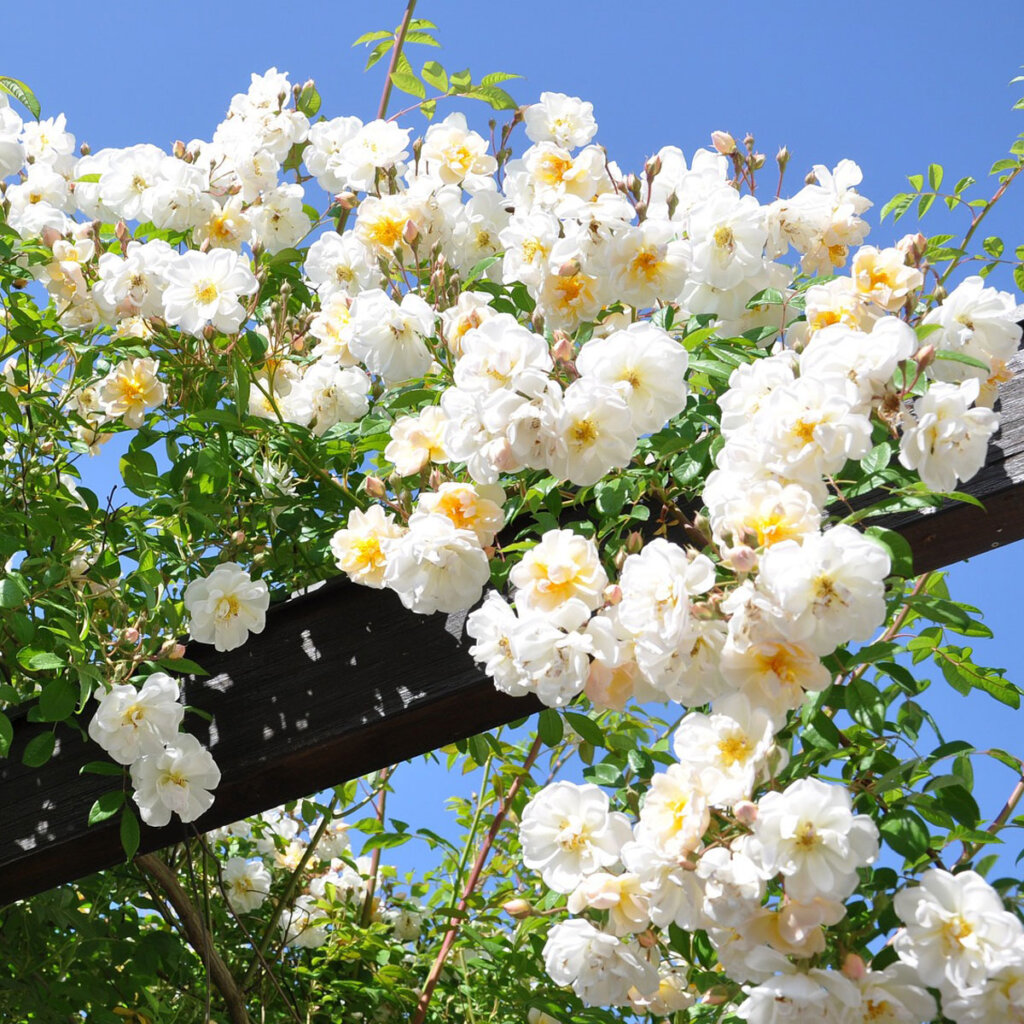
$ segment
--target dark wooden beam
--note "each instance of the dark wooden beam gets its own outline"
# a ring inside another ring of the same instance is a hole
[[[270,610],[266,630],[237,651],[221,655],[204,646],[188,654],[209,669],[211,676],[186,682],[186,701],[212,715],[211,724],[193,715],[187,727],[212,748],[223,775],[213,808],[195,824],[205,831],[530,714],[541,707],[533,698],[511,698],[498,693],[469,658],[462,617],[418,616],[405,611],[393,593],[365,589],[339,578]],[[19,763],[26,744],[48,726],[17,720],[10,758],[0,763],[0,806],[4,810],[0,841],[0,905],[117,863],[121,858],[117,819],[89,828],[85,817],[94,800],[112,787],[112,778],[79,773],[82,764],[104,758],[103,752],[70,729],[59,730],[60,750],[47,765],[34,770]],[[901,515],[883,520],[910,540],[918,572],[940,567],[1024,537],[1024,359],[1017,355],[1014,379],[1002,388],[1002,429],[991,443],[986,468],[964,489],[984,500],[986,511],[959,502],[925,514]],[[142,828],[142,853],[180,841],[187,831],[181,824],[161,829]]]

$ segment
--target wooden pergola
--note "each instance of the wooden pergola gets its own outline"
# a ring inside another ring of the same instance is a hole
[[[512,698],[497,692],[468,655],[463,616],[416,616],[403,608],[393,593],[359,587],[340,577],[271,609],[265,631],[234,652],[221,655],[204,646],[189,651],[211,674],[185,681],[185,702],[210,713],[210,722],[190,715],[189,727],[212,751],[223,773],[212,809],[194,824],[203,832],[536,712],[542,707],[534,698]],[[86,823],[88,807],[114,785],[113,779],[79,771],[86,762],[105,759],[104,752],[71,729],[58,728],[56,754],[43,768],[28,768],[20,760],[27,743],[52,725],[31,723],[13,713],[15,730],[9,758],[0,763],[0,804],[4,814],[0,846],[0,906],[122,861],[117,816],[91,828]],[[936,569],[1024,537],[1024,357],[1019,353],[1012,365],[1014,379],[1001,388],[1002,428],[991,442],[985,467],[964,489],[984,502],[984,511],[968,503],[949,503],[938,510],[889,517],[879,522],[902,533],[913,549],[915,573]],[[152,851],[186,839],[192,828],[176,824],[159,829],[142,828],[140,852]]]

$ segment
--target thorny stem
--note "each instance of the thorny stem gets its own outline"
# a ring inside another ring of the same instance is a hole
[[[523,764],[522,772],[514,779],[504,797],[478,853],[457,909],[460,914],[465,911],[470,897],[479,881],[481,873],[501,827],[517,793],[539,753],[542,745],[542,739],[537,735]],[[431,968],[411,1024],[423,1024],[434,991],[445,963],[459,930],[459,917],[452,917],[439,951]]]
[[[395,71],[403,46],[405,38],[417,0],[409,0],[401,23],[395,38],[395,42],[388,68],[377,114],[377,119],[383,119],[386,113],[392,87],[391,75]]]

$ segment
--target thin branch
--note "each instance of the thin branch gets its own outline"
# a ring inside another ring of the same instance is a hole
[[[209,976],[223,997],[229,1018],[235,1024],[251,1024],[242,993],[233,976],[213,944],[212,937],[205,924],[201,915],[180,885],[174,872],[161,858],[154,854],[142,854],[135,857],[135,863],[157,883],[164,892],[180,921],[189,943],[209,968]]]
[[[386,113],[392,87],[392,74],[395,70],[404,44],[405,38],[417,0],[409,0],[403,19],[396,35],[393,49],[377,114],[377,119],[383,119]]]
[[[539,753],[542,745],[541,737],[537,735],[525,760],[521,772],[510,785],[493,820],[475,861],[461,898],[457,906],[457,912],[461,915],[466,909],[470,897],[476,887],[482,871],[496,838],[517,793]],[[452,917],[440,949],[431,968],[411,1024],[423,1024],[433,994],[447,958],[459,931],[459,917]]]

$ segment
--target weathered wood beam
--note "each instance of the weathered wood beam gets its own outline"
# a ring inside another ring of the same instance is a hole
[[[186,701],[213,716],[210,724],[193,715],[187,727],[210,745],[224,775],[212,809],[195,824],[201,830],[211,829],[538,711],[540,705],[531,698],[509,698],[497,692],[468,656],[462,617],[416,616],[405,610],[393,593],[366,589],[338,579],[270,610],[265,631],[234,653],[219,654],[206,647],[188,653],[210,670],[211,676],[186,682]],[[0,806],[4,810],[0,841],[0,905],[117,863],[122,858],[116,818],[92,828],[86,826],[87,809],[115,780],[78,772],[82,764],[105,755],[70,729],[59,730],[59,753],[39,770],[19,763],[27,741],[49,726],[17,720],[10,759],[0,762]],[[985,469],[964,489],[984,500],[986,511],[959,502],[925,514],[900,515],[883,521],[911,541],[917,572],[938,568],[1024,537],[1024,358],[1017,356],[1014,379],[1002,388],[1002,431],[992,440]],[[142,828],[142,853],[183,840],[189,830],[179,824],[161,829]]]

